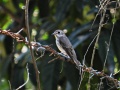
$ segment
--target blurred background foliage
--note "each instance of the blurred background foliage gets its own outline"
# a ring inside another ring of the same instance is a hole
[[[81,63],[88,46],[93,39],[97,33],[101,17],[100,12],[97,17],[94,24],[92,25],[93,20],[94,20],[97,13],[100,5],[99,0],[30,0],[29,5],[29,22],[30,26],[31,38],[33,41],[36,40],[42,44],[49,45],[53,44],[52,47],[58,51],[55,44],[55,40],[53,36],[51,36],[52,32],[57,29],[67,29],[68,31],[67,35],[72,43],[75,50],[77,54],[78,59]],[[36,90],[36,80],[35,71],[32,63],[31,58],[30,52],[27,46],[23,43],[18,43],[10,37],[2,35],[0,35],[0,90],[9,90],[11,84],[12,89],[16,88],[24,83],[27,77],[26,68],[26,63],[28,63],[29,71],[30,75],[30,79],[26,86],[20,90]],[[106,12],[104,23],[96,49],[95,57],[94,59],[93,68],[100,71],[102,70],[106,54],[108,42],[110,37],[111,29],[114,22],[115,24],[114,29],[108,56],[105,71],[108,75],[112,73],[119,71],[120,65],[120,9],[116,8],[115,17],[111,11],[115,6],[116,4],[119,8],[120,1],[118,0],[117,5],[115,1],[108,6],[109,9]],[[78,70],[71,64],[67,62],[63,62],[59,60],[55,60],[54,62],[48,64],[48,62],[54,58],[53,56],[49,56],[50,52],[45,52],[45,55],[41,58],[37,58],[40,57],[40,53],[35,52],[35,56],[37,60],[36,62],[38,66],[40,73],[40,78],[41,86],[42,90],[77,90],[79,83],[80,78],[79,77]],[[21,28],[25,29],[20,33],[26,38],[25,13],[24,11],[25,7],[25,0],[0,0],[0,28],[5,29],[9,29],[13,32],[18,32]],[[97,90],[99,85],[100,77],[93,77],[91,81],[91,90]],[[94,42],[93,42],[86,56],[86,65],[90,67],[90,61],[91,59]],[[88,86],[87,87],[88,77],[89,79],[88,73],[85,73],[83,81],[80,90],[87,90]],[[107,80],[103,80],[102,90],[110,89],[112,85]],[[120,73],[118,73],[113,77],[119,80]],[[115,0],[110,0],[113,1]]]

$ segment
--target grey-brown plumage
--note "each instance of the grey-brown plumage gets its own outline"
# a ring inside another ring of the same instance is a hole
[[[61,52],[62,53],[70,57],[77,66],[81,64],[80,63],[77,59],[76,53],[75,52],[73,48],[71,43],[65,34],[62,30],[57,30],[52,34],[55,36],[56,40],[56,44],[58,48]]]

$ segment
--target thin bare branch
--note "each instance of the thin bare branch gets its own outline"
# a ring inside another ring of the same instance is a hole
[[[111,44],[111,40],[114,28],[115,24],[115,22],[113,22],[113,24],[110,36],[109,41],[107,45],[107,51],[104,63],[103,68],[104,71],[105,67],[108,55],[110,46]],[[113,17],[115,20],[115,14],[114,12],[114,17]],[[116,2],[116,6],[117,8],[117,4]],[[115,11],[116,13],[116,8]]]
[[[94,57],[96,50],[96,46],[97,46],[100,35],[102,27],[103,27],[104,20],[106,12],[107,5],[109,2],[109,0],[104,0],[106,1],[101,1],[100,4],[100,9],[99,9],[101,12],[101,17],[98,30],[97,36],[94,46],[92,54],[91,63],[91,65],[89,66],[93,67],[93,63]],[[88,85],[89,86],[88,89],[90,90],[90,76],[89,74]]]
[[[29,0],[26,0],[26,4],[25,13],[25,19],[27,32],[28,42],[31,54],[34,67],[36,74],[37,88],[37,90],[40,90],[40,80],[37,66],[34,56],[34,55],[31,44],[30,31],[29,27],[29,23],[28,10],[29,4]]]

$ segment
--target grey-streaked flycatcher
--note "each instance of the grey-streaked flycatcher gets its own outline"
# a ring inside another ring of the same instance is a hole
[[[61,52],[62,53],[65,55],[69,56],[77,66],[77,67],[81,64],[77,59],[77,57],[75,52],[73,48],[71,43],[65,34],[62,30],[57,30],[52,34],[54,35],[56,40],[56,44],[58,48]]]

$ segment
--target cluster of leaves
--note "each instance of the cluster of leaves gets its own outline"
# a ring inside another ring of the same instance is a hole
[[[72,43],[74,48],[75,48],[78,60],[82,61],[89,45],[93,39],[97,34],[99,26],[99,23],[102,17],[101,13],[102,11],[98,13],[100,3],[99,0],[94,0],[90,1],[84,0],[30,0],[29,5],[29,20],[31,36],[31,39],[39,42],[42,44],[50,45],[53,44],[52,47],[56,49],[54,37],[50,35],[55,31],[53,30],[60,29],[67,29],[68,31],[67,35]],[[24,43],[18,43],[13,39],[7,36],[0,35],[0,80],[1,78],[0,85],[0,90],[6,89],[5,83],[8,87],[7,89],[10,87],[9,82],[7,84],[7,80],[9,80],[13,90],[24,83],[26,75],[25,71],[27,62],[28,64],[30,76],[29,84],[25,87],[22,88],[22,90],[25,90],[25,88],[36,88],[36,77],[34,68],[31,59],[30,51]],[[114,2],[108,5],[100,35],[98,43],[96,45],[96,51],[94,60],[93,64],[93,68],[102,71],[107,52],[109,50],[107,57],[107,63],[105,66],[105,72],[109,74],[111,73],[115,73],[119,70],[120,54],[119,49],[120,49],[119,45],[120,31],[119,32],[120,27],[119,8],[113,9],[120,6]],[[42,58],[39,58],[41,53],[35,52],[36,62],[38,66],[40,73],[40,78],[42,90],[57,90],[57,88],[61,88],[64,90],[77,90],[78,88],[80,76],[78,70],[71,64],[66,62],[62,62],[57,60],[53,62],[48,64],[48,63],[53,57],[48,55],[51,53],[46,52]],[[21,32],[21,35],[26,36],[25,15],[24,8],[25,10],[25,0],[1,0],[0,3],[0,21],[1,19],[0,27],[3,29],[9,29],[13,32],[18,32],[22,27],[25,30]],[[91,58],[94,45],[94,41],[87,53],[85,58],[87,66],[90,66]],[[87,84],[89,76],[88,73],[85,73],[80,90],[87,90],[88,86]],[[91,80],[91,89],[93,90],[99,87],[100,77],[96,77]],[[103,89],[106,90],[112,86],[112,85],[109,81],[103,80]],[[113,33],[111,41],[111,45],[108,47],[110,37],[112,29],[113,27]],[[119,80],[119,73],[113,76]],[[112,10],[118,12],[113,13]],[[98,15],[96,19],[96,14]],[[96,21],[93,23],[94,19]]]

